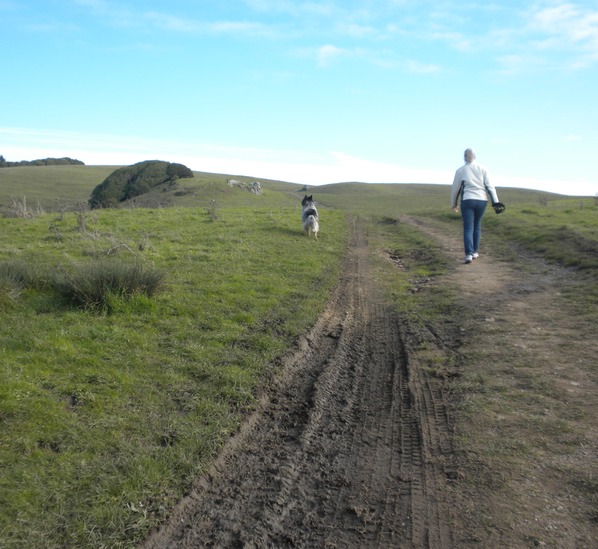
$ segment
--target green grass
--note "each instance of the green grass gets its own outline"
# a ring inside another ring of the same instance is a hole
[[[569,266],[585,270],[594,270],[598,268],[598,207],[593,199],[565,199],[548,203],[546,206],[536,205],[513,205],[506,213],[499,216],[489,215],[487,221],[487,228],[502,238],[520,243],[524,247],[535,251],[550,260]]]
[[[226,175],[201,173],[171,189],[157,189],[123,209],[87,212],[76,208],[115,167],[52,166],[0,169],[0,202],[4,213],[13,195],[53,213],[25,219],[0,219],[0,523],[0,547],[132,547],[159,523],[215,455],[223,440],[238,427],[280,354],[315,320],[337,279],[346,244],[345,212],[368,216],[374,265],[392,303],[420,339],[419,361],[433,376],[444,377],[456,368],[437,346],[436,336],[457,328],[461,311],[453,288],[433,282],[451,267],[436,244],[412,227],[396,220],[405,213],[432,217],[451,226],[461,223],[448,206],[449,186],[340,184],[311,188],[320,208],[323,228],[318,243],[307,239],[299,229],[301,185],[232,176],[241,181],[261,180],[264,194],[260,197],[228,186]],[[576,301],[580,314],[595,315],[586,300],[598,302],[593,259],[598,240],[595,201],[507,188],[499,194],[509,209],[501,216],[486,216],[483,236],[506,250],[512,243],[583,271],[585,283]],[[125,296],[109,290],[105,307],[80,308],[64,301],[51,284],[57,273],[86,271],[91,277],[107,264],[141,265],[150,272],[164,273],[162,290],[150,296],[136,290]],[[458,388],[464,407],[480,396],[498,400],[512,387],[495,385],[479,374],[460,378]],[[517,394],[547,398],[547,389],[534,377],[523,378]],[[523,452],[508,439],[497,453]],[[559,430],[560,425],[538,422],[544,431]]]
[[[13,196],[20,201],[25,200],[29,208],[35,211],[39,207],[46,211],[59,211],[64,208],[73,209],[78,202],[87,202],[94,187],[102,182],[117,167],[111,166],[89,166],[72,165],[68,166],[25,166],[0,169],[0,211],[9,211]]]
[[[505,213],[497,215],[489,208],[484,218],[483,227],[484,238],[492,239],[493,246],[502,242],[510,245],[514,243],[551,261],[593,273],[598,267],[598,204],[594,198],[562,198],[557,200],[552,200],[543,205],[533,201],[509,204]],[[429,210],[424,213],[445,222],[461,225],[461,218],[447,211]]]
[[[338,274],[347,236],[342,212],[325,212],[321,237],[316,243],[302,235],[297,209],[221,208],[215,222],[204,209],[189,208],[165,210],[103,210],[96,213],[86,232],[80,232],[74,212],[57,221],[50,214],[33,219],[0,219],[3,239],[0,262],[38,267],[30,278],[74,265],[101,266],[110,260],[131,261],[165,272],[165,289],[152,297],[138,294],[127,300],[114,297],[111,308],[86,310],[68,306],[44,284],[27,284],[0,299],[0,426],[0,543],[3,547],[134,546],[165,515],[253,405],[255,392],[279,355],[315,320]],[[62,238],[47,238],[53,225]]]
[[[455,296],[452,290],[445,286],[440,286],[430,283],[437,277],[447,272],[452,262],[443,254],[438,245],[411,225],[394,221],[390,218],[376,218],[374,222],[373,238],[375,248],[383,251],[377,262],[381,279],[385,282],[390,301],[413,325],[424,326],[431,321],[435,321],[455,314]]]
[[[234,176],[201,172],[194,172],[194,178],[181,179],[174,185],[162,185],[121,205],[126,208],[135,207],[162,208],[167,207],[217,208],[226,207],[247,207],[264,208],[297,207],[297,192],[303,185],[242,176]],[[0,169],[0,214],[14,215],[15,209],[13,205],[15,199],[20,207],[24,202],[30,214],[35,215],[40,211],[57,213],[76,210],[80,204],[87,204],[94,188],[105,180],[119,166],[26,166]],[[260,196],[229,186],[228,179],[250,183],[257,180],[261,183],[264,193]]]
[[[445,212],[451,212],[450,203],[450,185],[426,184],[385,184],[341,183],[343,184],[325,185],[310,190],[317,198],[320,203],[328,206],[362,214],[374,213],[380,216],[394,217],[399,214],[416,214],[436,216]],[[500,197],[503,202],[507,203],[508,207],[521,204],[528,205],[550,204],[561,201],[563,197],[546,192],[517,189],[500,189]]]

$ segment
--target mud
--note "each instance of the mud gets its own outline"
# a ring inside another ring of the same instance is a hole
[[[360,224],[354,225],[351,246],[340,284],[323,315],[293,353],[286,357],[280,375],[262,398],[259,408],[227,446],[212,471],[198,482],[191,494],[178,505],[169,523],[146,542],[145,548],[190,547],[451,547],[450,517],[452,510],[446,495],[446,484],[455,473],[451,460],[450,427],[441,384],[422,379],[410,353],[410,334],[395,313],[388,308],[371,275],[366,232]]]
[[[465,316],[450,328],[476,344],[459,359],[491,387],[512,387],[545,376],[551,384],[541,402],[523,404],[510,412],[484,411],[484,417],[466,424],[456,424],[449,377],[426,375],[415,350],[422,338],[388,307],[371,271],[366,225],[355,222],[341,280],[324,314],[280,365],[280,373],[265,391],[255,412],[225,447],[217,462],[173,511],[170,521],[146,541],[143,548],[240,547],[254,548],[315,547],[449,548],[454,547],[592,547],[598,532],[592,492],[574,488],[594,478],[598,435],[594,419],[597,412],[597,379],[590,366],[598,353],[597,338],[587,340],[594,329],[569,316],[560,292],[570,273],[526,257],[514,265],[487,253],[470,265],[461,265],[461,236],[423,219],[404,217],[400,221],[414,224],[438,242],[447,255],[456,259],[453,271],[437,282],[459,288]],[[482,446],[512,440],[530,441],[526,454],[508,461],[481,459],[488,451]],[[447,340],[442,326],[428,327],[441,352],[460,354],[455,341]],[[538,428],[539,415],[548,426],[560,420],[573,399],[577,408],[561,431]],[[469,453],[456,449],[455,436],[469,437]],[[388,256],[400,269],[401,258]]]

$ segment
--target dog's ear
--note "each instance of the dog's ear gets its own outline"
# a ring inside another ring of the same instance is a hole
[[[312,195],[308,197],[308,200],[312,201],[313,199],[313,195]]]

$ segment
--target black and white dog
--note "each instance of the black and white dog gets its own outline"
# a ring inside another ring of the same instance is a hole
[[[319,229],[319,216],[313,200],[313,195],[308,197],[306,194],[302,201],[302,219],[303,229],[306,233],[308,237],[313,233],[315,239],[317,240]]]

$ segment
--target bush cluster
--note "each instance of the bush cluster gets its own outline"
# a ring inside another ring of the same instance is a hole
[[[110,311],[116,302],[122,302],[136,295],[153,296],[162,289],[166,273],[140,262],[127,262],[115,259],[104,259],[91,263],[74,265],[68,268],[60,267],[54,270],[41,268],[32,263],[18,262],[8,262],[0,263],[0,297],[13,298],[19,295],[24,288],[31,288],[50,291],[65,302],[84,309]]]
[[[88,205],[92,208],[101,208],[116,207],[120,203],[124,201],[146,193],[155,187],[167,183],[171,183],[180,178],[193,178],[193,171],[181,164],[153,160],[140,162],[136,164],[118,169],[111,174],[100,184],[93,189]]]

